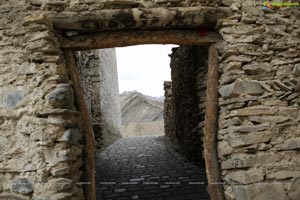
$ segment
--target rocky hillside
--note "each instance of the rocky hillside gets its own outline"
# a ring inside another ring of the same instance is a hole
[[[121,108],[122,116],[122,133],[124,137],[133,136],[156,135],[163,135],[164,131],[163,126],[164,126],[163,119],[163,102],[159,101],[135,91],[131,92],[125,92],[120,95]]]

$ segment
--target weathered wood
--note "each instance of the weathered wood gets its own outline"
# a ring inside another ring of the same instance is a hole
[[[208,189],[211,199],[212,200],[225,200],[224,195],[223,186],[221,183],[220,169],[219,167],[217,145],[217,138],[218,104],[218,59],[218,52],[214,44],[209,49],[208,72],[207,87],[207,91],[205,120],[204,131],[204,146],[206,169],[208,181]]]
[[[193,31],[189,30],[181,31],[183,30],[168,30],[164,31],[131,31],[107,32],[90,34],[86,35],[76,36],[69,38],[61,38],[60,45],[61,43],[62,48],[74,50],[85,50],[106,48],[121,47],[134,45],[145,44],[168,44],[191,45],[206,45],[220,41],[221,37],[216,33],[212,32],[208,32],[201,36],[198,31],[194,30]]]
[[[105,10],[96,11],[74,12],[65,12],[54,14],[50,14],[49,17],[53,23],[54,27],[57,29],[82,31],[86,32],[123,30],[142,29],[193,29],[199,27],[210,27],[214,28],[218,20],[226,18],[233,14],[230,8],[224,7],[217,8],[211,7],[175,7],[171,8],[139,8],[127,9]]]
[[[95,145],[94,139],[94,135],[90,116],[85,101],[84,95],[84,91],[80,83],[79,73],[78,72],[76,59],[73,52],[66,50],[65,53],[66,65],[69,70],[69,74],[73,84],[75,96],[75,103],[81,113],[82,120],[80,125],[84,134],[83,136],[84,138],[83,165],[83,178],[82,176],[84,182],[83,186],[85,199],[92,200],[96,200],[95,177],[95,162],[94,143]]]

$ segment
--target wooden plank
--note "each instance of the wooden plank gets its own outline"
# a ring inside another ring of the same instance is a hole
[[[219,78],[218,73],[218,53],[217,49],[215,45],[211,45],[209,49],[208,71],[207,88],[206,95],[207,93],[206,102],[205,124],[204,127],[204,148],[206,168],[207,175],[208,181],[208,189],[211,199],[212,200],[223,200],[225,199],[224,195],[223,186],[221,183],[220,167],[219,166],[217,146],[217,138],[218,116],[218,82]]]
[[[95,177],[95,152],[94,154],[95,146],[94,135],[93,131],[92,124],[89,113],[84,97],[84,91],[81,85],[80,80],[79,73],[77,69],[77,62],[75,57],[74,52],[66,50],[65,53],[66,65],[69,70],[69,74],[73,84],[75,96],[75,103],[77,107],[81,113],[81,117],[82,117],[80,126],[83,132],[84,143],[83,160],[83,176],[82,178],[85,183],[91,183],[89,184],[83,184],[84,194],[85,199],[92,200],[96,200]]]
[[[85,50],[106,48],[121,47],[134,45],[145,44],[168,44],[191,45],[206,45],[220,41],[221,37],[217,33],[204,31],[204,34],[199,32],[195,30],[168,30],[164,31],[132,31],[106,32],[98,33],[76,36],[70,37],[72,38],[61,37],[60,42],[62,48],[74,50]]]
[[[209,27],[214,28],[218,20],[227,18],[233,15],[233,13],[230,8],[226,7],[179,7],[165,8],[159,7],[161,8],[138,8],[126,9],[104,10],[95,11],[75,12],[66,12],[51,14],[49,16],[55,28],[63,30],[73,30],[87,32],[112,31],[121,30],[154,29],[193,29],[199,27]]]

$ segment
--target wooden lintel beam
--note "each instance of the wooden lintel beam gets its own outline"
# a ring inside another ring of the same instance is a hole
[[[75,36],[68,38],[62,36],[60,40],[61,47],[65,49],[78,50],[85,50],[107,48],[120,47],[136,45],[143,44],[167,44],[190,45],[206,45],[220,41],[221,37],[217,33],[213,32],[200,31],[192,30],[168,30],[164,31],[130,31],[108,32],[103,32],[84,35]]]
[[[204,131],[204,149],[205,157],[206,171],[208,182],[208,191],[210,195],[211,200],[223,200],[225,199],[224,195],[223,186],[221,182],[221,176],[218,157],[217,138],[218,116],[218,83],[219,79],[218,70],[218,51],[214,44],[209,48],[208,71],[207,86],[206,95],[207,93],[206,102],[205,120]]]
[[[139,8],[127,9],[105,10],[96,11],[74,12],[66,12],[51,14],[49,16],[55,28],[63,30],[72,30],[84,32],[111,31],[122,30],[145,29],[193,29],[199,27],[214,27],[219,19],[224,19],[234,15],[230,8],[226,7],[173,7],[171,8]]]

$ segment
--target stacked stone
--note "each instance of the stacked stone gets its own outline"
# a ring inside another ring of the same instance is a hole
[[[206,83],[205,79],[207,71],[207,48],[201,47],[181,46],[181,47],[174,49],[171,58],[172,89],[172,93],[173,109],[172,113],[174,119],[173,124],[175,136],[182,149],[190,159],[200,161],[201,161],[204,166],[203,154],[203,131],[205,111]]]
[[[224,39],[223,48],[219,48],[221,53],[219,70],[221,71],[219,92],[221,96],[219,100],[220,110],[219,114],[218,151],[225,191],[226,199],[288,199],[297,200],[300,196],[299,186],[300,182],[299,156],[300,142],[299,119],[299,98],[300,34],[300,13],[299,8],[263,9],[260,2],[248,0],[249,1],[236,1],[230,6],[236,15],[219,23],[220,33]]]
[[[173,111],[174,109],[172,97],[172,82],[170,81],[165,81],[164,84],[164,88],[165,92],[164,97],[165,97],[164,102],[164,126],[165,136],[172,140],[176,139],[176,136],[174,128],[174,116]]]
[[[6,25],[13,24],[6,29],[4,34],[12,43],[8,43],[1,55],[0,62],[9,66],[12,77],[7,76],[5,69],[1,75],[1,83],[6,89],[1,89],[0,112],[0,141],[1,153],[0,172],[0,199],[18,199],[22,200],[35,199],[82,199],[82,188],[76,184],[80,179],[81,156],[82,152],[81,133],[78,126],[79,116],[74,105],[74,96],[72,86],[69,80],[62,53],[60,49],[51,24],[44,15],[36,15],[25,18],[24,28],[21,24],[24,20],[17,17],[25,17],[22,11],[26,6],[22,1],[15,4],[1,5],[1,10],[11,8],[5,11],[6,15],[1,12],[1,19]],[[5,41],[1,35],[1,42]],[[16,66],[11,67],[12,63]]]
[[[94,50],[77,52],[76,55],[81,82],[85,94],[85,98],[91,117],[97,148],[101,149],[111,144],[120,138],[121,138],[120,128],[121,124],[121,114],[119,102],[119,94],[117,74],[116,58],[114,49],[104,49],[102,50]]]
[[[103,132],[102,148],[106,147],[113,143],[121,138],[121,108],[120,104],[118,78],[117,66],[116,51],[113,47],[109,49],[99,49],[100,63],[100,104],[101,120],[101,124]]]
[[[231,6],[232,0],[223,0],[221,5],[230,5],[236,15],[219,23],[219,29],[224,41],[220,48],[220,83],[218,147],[219,159],[227,199],[298,199],[299,195],[299,127],[299,50],[300,16],[298,8],[262,9],[262,3],[254,0],[237,0]],[[220,4],[220,1],[204,1],[200,0],[174,1],[155,0],[151,1],[109,1],[87,0],[81,1],[7,0],[0,3],[0,127],[0,199],[82,199],[81,186],[74,184],[79,180],[81,161],[80,131],[78,130],[79,116],[73,104],[73,91],[58,43],[51,24],[41,13],[50,13],[54,14],[63,10],[74,11],[91,11],[111,8],[116,9],[120,8],[201,5]],[[24,16],[39,15],[26,19],[25,27],[23,27]],[[182,82],[186,85],[194,83],[192,79]],[[180,118],[179,125],[190,118]],[[195,100],[188,99],[185,106]],[[192,107],[187,107],[189,112]]]
[[[88,108],[91,118],[96,142],[97,142],[96,146],[99,147],[103,138],[102,137],[101,123],[100,100],[100,79],[99,50],[93,50],[89,51],[82,51],[76,52],[77,66],[79,71],[81,84],[84,90],[86,104]]]
[[[89,1],[17,0],[7,0],[0,3],[0,44],[1,48],[0,55],[0,149],[0,199],[82,199],[82,186],[77,184],[82,172],[81,166],[82,162],[81,151],[82,151],[81,138],[82,133],[79,129],[80,119],[79,113],[74,106],[73,97],[74,89],[69,79],[69,74],[64,62],[63,53],[60,48],[51,23],[45,16],[50,13],[55,14],[64,10],[73,11],[79,11],[100,10],[105,8],[100,1]],[[126,1],[128,5],[119,5],[124,1],[117,1],[116,5],[105,7],[118,9],[122,8],[141,7],[135,2]],[[157,7],[157,5],[150,2],[143,1],[144,7]],[[31,16],[26,18],[25,24],[23,24],[25,16]]]
[[[202,142],[201,143],[202,147],[200,147],[202,151],[202,163],[200,164],[204,165],[204,143],[203,145],[204,129],[205,116],[206,106],[206,98],[207,78],[207,67],[208,49],[204,47],[197,47],[194,53],[196,59],[194,60],[198,63],[196,64],[198,67],[197,76],[196,81],[197,79],[197,85],[198,109],[198,113],[197,122],[198,120],[197,133],[198,137],[200,137]]]

